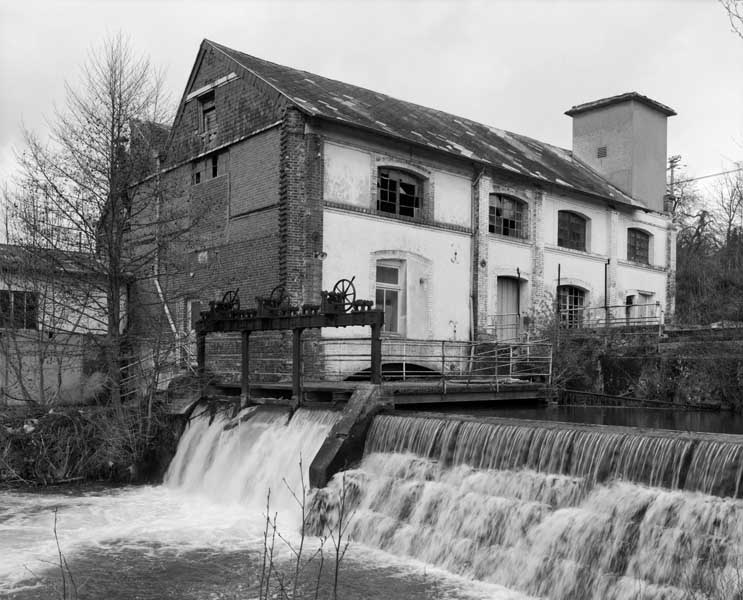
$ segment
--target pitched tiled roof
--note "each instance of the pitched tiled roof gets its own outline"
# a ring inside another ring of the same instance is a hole
[[[642,202],[633,199],[616,188],[589,167],[573,157],[570,151],[521,135],[502,130],[441,111],[404,101],[367,89],[263,60],[206,40],[207,44],[222,52],[281,93],[307,114],[378,132],[382,134],[490,165],[494,168],[540,181],[602,197],[613,202],[643,206]]]

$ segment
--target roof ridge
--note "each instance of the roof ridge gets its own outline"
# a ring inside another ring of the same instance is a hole
[[[398,98],[382,92],[254,56],[204,38],[204,43],[241,67],[305,114],[390,137],[403,143],[418,145],[465,160],[490,166],[499,171],[507,171],[523,177],[621,204],[636,206],[638,201],[620,190],[590,166],[576,158],[570,150],[526,135],[503,129],[443,110]]]
[[[265,62],[271,62],[269,61],[264,61],[258,57],[254,57],[204,38],[204,41],[223,54],[229,59],[237,63],[243,68],[291,102],[295,106],[301,110],[306,111],[299,103],[287,93],[274,84],[269,81],[264,77],[257,73],[252,69],[241,62],[235,57],[230,54],[227,50],[248,56],[248,57]],[[292,68],[274,63],[270,63],[284,68]]]

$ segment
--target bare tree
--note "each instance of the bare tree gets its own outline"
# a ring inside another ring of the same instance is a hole
[[[720,0],[728,15],[732,29],[739,36],[743,39],[743,0]]]
[[[66,86],[66,101],[50,121],[50,137],[46,142],[30,131],[25,132],[26,148],[19,158],[21,169],[15,200],[16,209],[11,219],[11,237],[18,243],[57,262],[55,268],[71,282],[84,276],[95,292],[91,297],[98,315],[103,315],[105,335],[99,337],[112,404],[121,405],[122,383],[127,377],[126,363],[131,361],[131,340],[127,330],[126,309],[131,282],[157,278],[162,247],[185,231],[185,221],[175,205],[164,201],[164,193],[158,172],[158,150],[163,147],[169,130],[161,124],[170,120],[163,99],[162,76],[146,58],[135,54],[128,39],[120,34],[106,40],[101,47],[90,53],[77,84]],[[167,302],[162,297],[159,320],[167,320]]]

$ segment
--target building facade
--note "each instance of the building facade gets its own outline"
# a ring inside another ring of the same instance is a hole
[[[166,306],[185,339],[199,310],[229,289],[238,289],[244,305],[282,285],[293,304],[319,303],[321,290],[331,290],[337,280],[353,278],[357,297],[370,299],[384,308],[386,346],[424,347],[442,340],[466,344],[474,340],[513,341],[535,333],[540,324],[556,317],[566,326],[653,323],[673,313],[675,231],[664,208],[667,119],[674,111],[635,92],[573,107],[574,143],[570,151],[436,110],[408,103],[359,87],[271,63],[206,40],[202,43],[178,110],[162,160],[161,176],[171,191],[168,201],[188,206],[193,224],[188,242],[177,247],[186,269],[162,283],[180,298]],[[352,329],[322,331],[312,347],[330,369],[331,357],[354,356],[355,340],[369,333]],[[277,336],[252,349],[262,355],[287,347],[286,336]],[[363,369],[364,359],[334,367],[349,374]],[[416,349],[406,359],[414,365]]]
[[[99,342],[105,335],[105,297],[93,271],[82,270],[80,266],[85,260],[71,252],[51,251],[2,243],[0,247],[0,405],[23,403],[42,406],[57,403],[75,404],[94,399],[103,389],[105,379],[99,369]]]

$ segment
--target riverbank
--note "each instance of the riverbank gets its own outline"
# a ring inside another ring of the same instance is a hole
[[[102,481],[110,483],[148,483],[160,481],[175,451],[182,428],[179,417],[169,415],[158,405],[149,407],[132,404],[119,407],[99,406],[7,407],[0,414],[0,483],[25,486],[71,484],[79,482]]]

